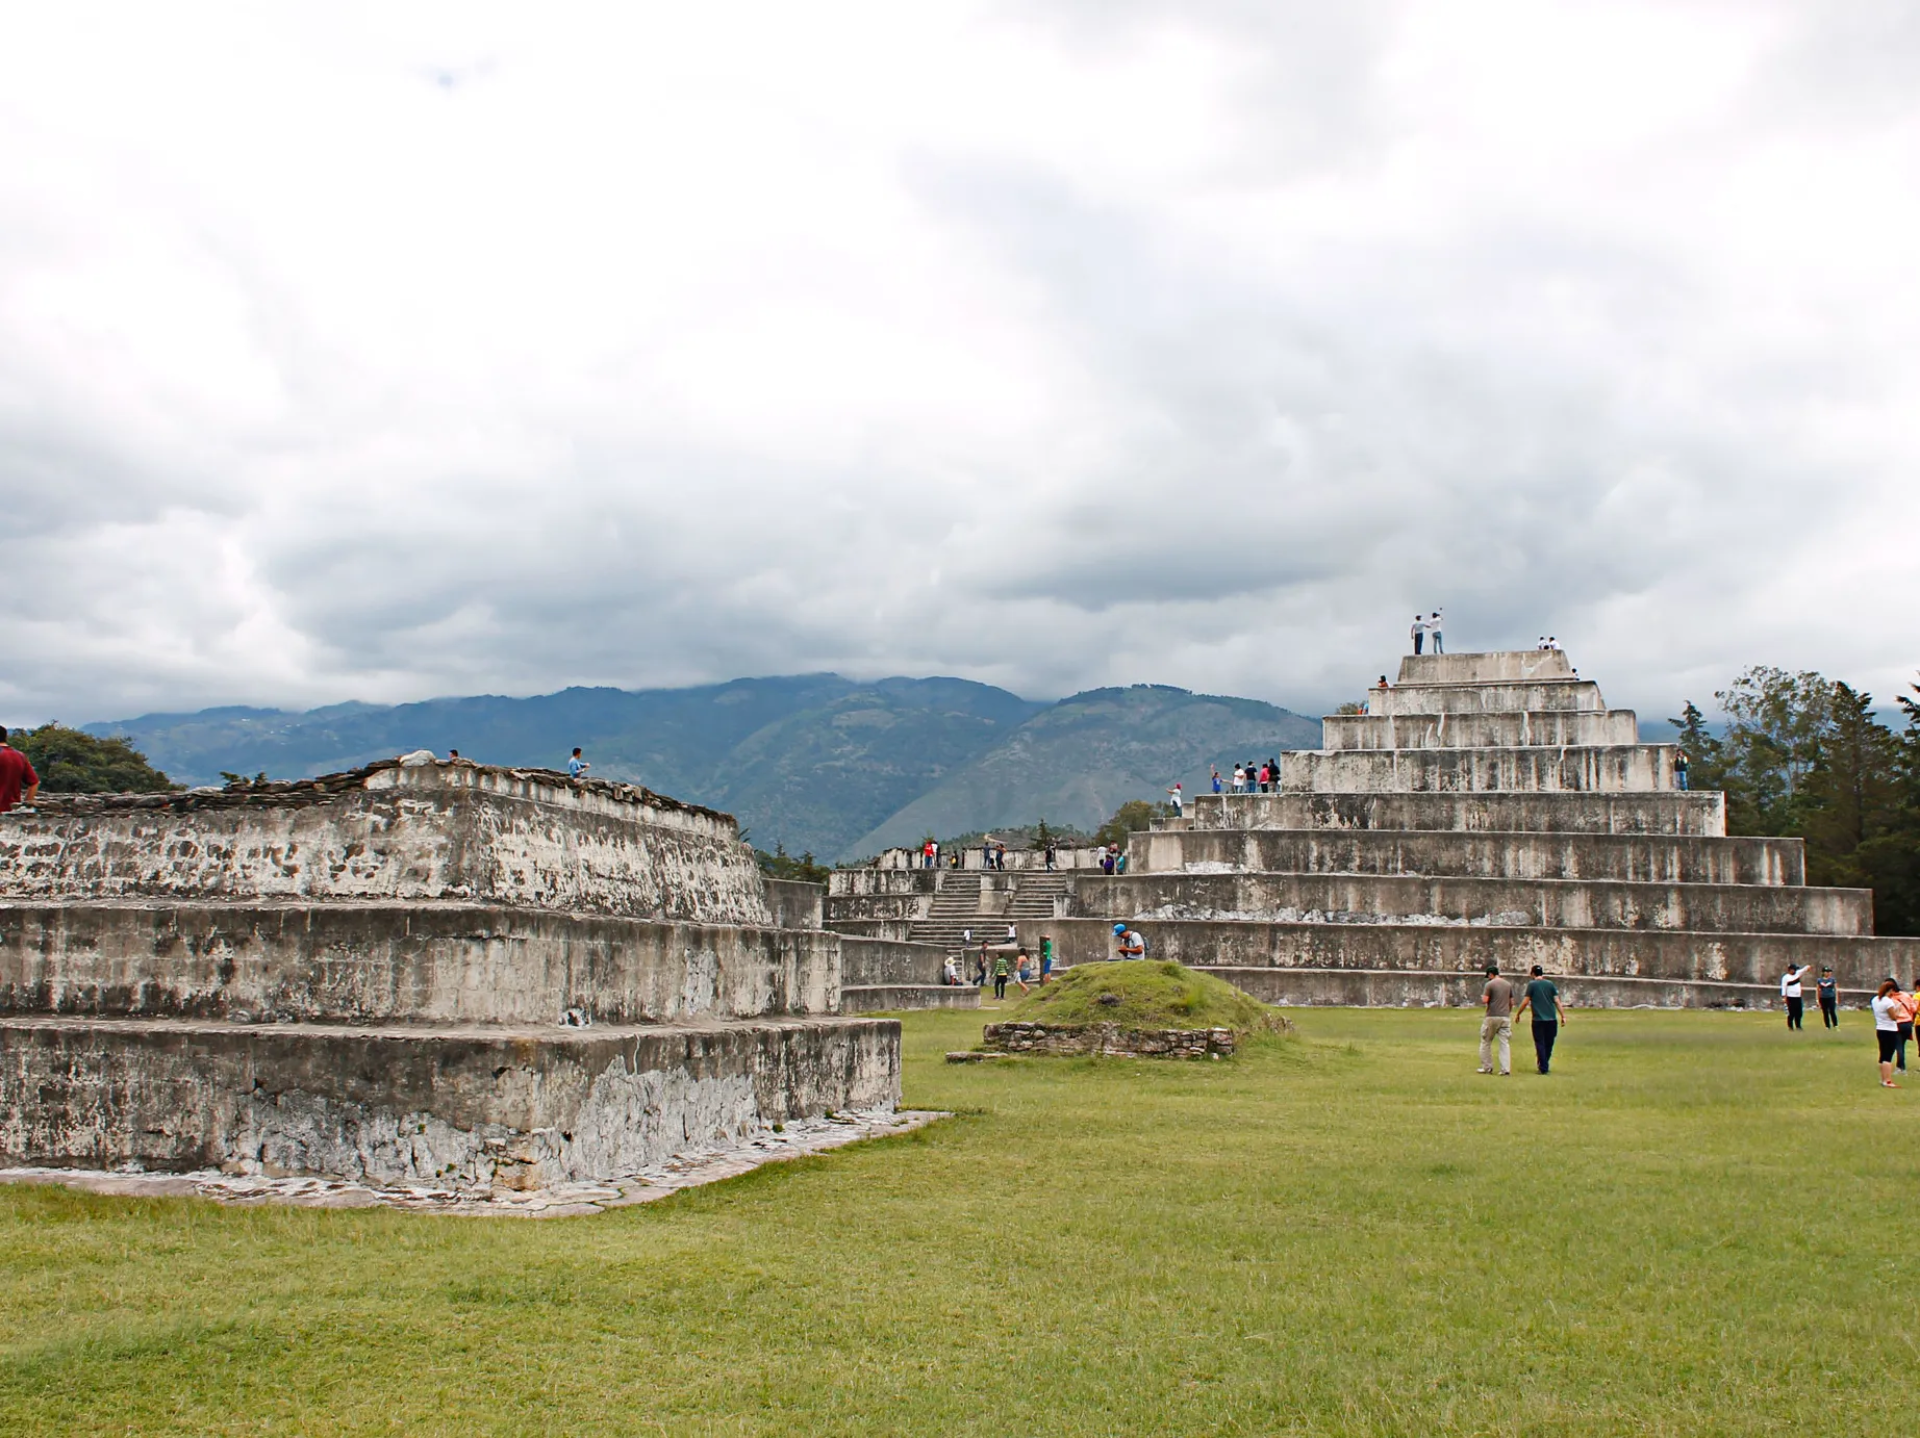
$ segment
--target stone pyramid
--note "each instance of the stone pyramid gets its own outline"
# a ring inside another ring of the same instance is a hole
[[[1540,962],[1575,1005],[1752,1007],[1779,1004],[1779,979],[1788,964],[1832,965],[1846,1001],[1861,1003],[1883,976],[1920,973],[1920,940],[1874,938],[1870,891],[1807,886],[1800,840],[1726,836],[1724,795],[1679,790],[1674,745],[1640,743],[1634,713],[1612,709],[1558,649],[1406,657],[1393,685],[1371,689],[1366,713],[1325,718],[1322,749],[1285,753],[1277,793],[1198,796],[1186,816],[1133,838],[1127,875],[1078,877],[1048,929],[1070,962],[1111,957],[1111,921],[1127,920],[1147,936],[1150,954],[1210,970],[1271,1003],[1405,1005],[1475,1004],[1488,961],[1511,973]]]

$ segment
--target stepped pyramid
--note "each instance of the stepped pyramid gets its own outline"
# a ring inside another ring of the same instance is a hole
[[[1832,965],[1847,1002],[1862,1003],[1882,977],[1920,973],[1920,940],[1874,938],[1870,891],[1807,887],[1800,840],[1726,836],[1724,795],[1678,790],[1674,746],[1639,742],[1635,714],[1607,708],[1597,685],[1580,678],[1559,649],[1406,657],[1393,686],[1372,689],[1367,714],[1325,718],[1322,749],[1285,753],[1278,793],[1199,796],[1187,817],[1134,837],[1127,876],[1078,876],[1049,927],[1070,963],[1111,956],[1111,921],[1124,918],[1148,937],[1149,953],[1215,972],[1268,1002],[1401,1005],[1476,1004],[1486,963],[1512,974],[1540,962],[1579,1006],[1768,1006],[1787,964]]]

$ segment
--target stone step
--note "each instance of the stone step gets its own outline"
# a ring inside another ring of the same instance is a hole
[[[918,985],[855,986],[843,990],[842,1011],[848,1014],[867,1014],[908,1010],[935,1009],[979,1009],[981,999],[981,989],[970,984],[956,985]]]
[[[1642,793],[1674,790],[1673,745],[1631,745],[1490,749],[1437,749],[1382,751],[1291,751],[1281,756],[1283,791],[1303,793],[1515,792],[1526,793]]]
[[[1261,1002],[1292,1007],[1339,1006],[1456,1007],[1475,1011],[1462,1017],[1461,1050],[1463,1063],[1476,1051],[1484,974],[1448,974],[1398,970],[1303,970],[1299,969],[1208,967],[1201,970],[1234,984]],[[1569,975],[1551,974],[1565,1009],[1641,1008],[1778,1009],[1784,1006],[1776,983],[1738,983],[1703,980],[1662,980],[1612,976]],[[1515,1024],[1512,1050],[1514,1071],[1533,1069],[1528,1013]],[[1871,988],[1840,990],[1842,1008],[1863,1009],[1874,993]],[[1568,1036],[1581,1034],[1576,1015],[1568,1015]]]
[[[1872,991],[1889,974],[1908,980],[1920,972],[1920,939],[1727,933],[1703,934],[1677,930],[1568,929],[1424,924],[1353,924],[1143,920],[1133,925],[1146,938],[1148,959],[1173,959],[1191,967],[1406,971],[1410,973],[1479,975],[1489,961],[1513,978],[1537,962],[1551,973],[1666,980],[1777,984],[1789,963],[1832,966],[1843,988]],[[1099,961],[1113,957],[1111,926],[1105,919],[1056,919],[1051,929],[1061,964]]]
[[[1368,689],[1366,697],[1371,715],[1377,716],[1529,712],[1601,712],[1607,708],[1596,683],[1574,680],[1545,680],[1512,684],[1427,685]]]
[[[1360,751],[1538,746],[1629,746],[1639,743],[1638,717],[1630,710],[1571,712],[1550,710],[1386,716],[1366,715],[1333,715],[1323,719],[1323,748],[1329,751]]]
[[[1724,796],[1718,792],[1609,794],[1440,792],[1430,793],[1203,795],[1193,800],[1187,826],[1197,831],[1228,829],[1345,830],[1464,832],[1608,833],[1716,837],[1725,835]]]
[[[1872,934],[1872,892],[1864,889],[1331,874],[1237,873],[1138,874],[1080,884],[1071,900],[1071,917],[1130,921],[1145,917],[1287,920],[1322,914],[1331,922],[1439,921],[1559,928],[1688,931],[1705,939],[1724,932],[1859,936]]]
[[[1529,650],[1410,655],[1401,658],[1397,684],[1455,685],[1483,683],[1513,684],[1578,678],[1564,650]]]
[[[1796,839],[1499,832],[1404,832],[1369,830],[1217,830],[1137,833],[1130,842],[1130,874],[1179,873],[1194,865],[1268,873],[1416,875],[1505,879],[1590,880],[1694,884],[1797,885],[1805,883],[1804,845]]]
[[[916,942],[916,931],[923,926],[924,921],[910,918],[876,919],[828,919],[827,928],[846,937],[879,939],[902,942]]]
[[[774,1123],[836,1111],[892,1107],[899,1094],[899,1024],[895,1020],[835,1018],[701,1025],[390,1027],[17,1017],[0,1019],[0,1163],[300,1174],[440,1188],[533,1187],[634,1174],[682,1152],[726,1144]]]
[[[556,1023],[570,1009],[601,1023],[677,1021],[686,1018],[833,1011],[843,939],[834,933],[655,921],[461,903],[314,904],[122,902],[73,905],[0,902],[0,1013],[59,1013],[361,1023]]]

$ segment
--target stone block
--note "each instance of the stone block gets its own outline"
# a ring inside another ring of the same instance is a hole
[[[60,903],[0,903],[0,1012],[213,1017],[366,1023],[556,1023],[569,1009],[600,1022],[666,1021],[685,1017],[834,1012],[840,982],[841,937],[829,933],[649,921],[472,904]]]
[[[1190,867],[1282,873],[1412,875],[1509,879],[1591,880],[1678,884],[1802,885],[1805,881],[1804,846],[1798,839],[1677,837],[1664,835],[1501,832],[1430,832],[1363,829],[1215,829],[1140,833],[1131,839],[1129,874],[1178,873]]]
[[[1185,917],[1298,920],[1312,915],[1336,924],[1409,918],[1565,928],[1614,928],[1869,936],[1872,931],[1872,891],[1822,887],[1647,883],[1588,880],[1494,879],[1390,875],[1242,872],[1236,873],[1134,874],[1077,878],[1071,890],[1071,916],[1121,920]]]
[[[1324,749],[1333,751],[1533,746],[1578,747],[1635,745],[1639,742],[1637,716],[1630,710],[1571,712],[1550,710],[1402,715],[1332,715],[1322,720]]]
[[[1288,1006],[1456,1007],[1478,1011],[1485,975],[1432,973],[1397,970],[1212,969],[1206,970],[1267,1003]],[[1781,1004],[1776,984],[1553,974],[1563,1004],[1574,1011],[1598,1008],[1666,1008],[1771,1009]],[[1477,1041],[1477,1013],[1462,1016],[1462,1053],[1469,1061]],[[1527,1019],[1522,1019],[1514,1036],[1516,1069],[1527,1046]],[[1848,991],[1842,992],[1843,1007],[1864,1007],[1872,990]],[[1576,1043],[1582,1031],[1576,1018],[1567,1025],[1567,1038]]]
[[[1192,827],[1203,830],[1227,829],[1348,830],[1637,834],[1716,837],[1725,835],[1724,795],[1715,792],[1667,793],[1296,793],[1199,795],[1189,804]]]
[[[1546,680],[1573,680],[1577,677],[1564,650],[1525,650],[1413,655],[1402,657],[1398,675],[1398,685],[1453,685],[1530,683]]]
[[[981,1002],[981,990],[974,985],[891,985],[849,986],[842,991],[842,1012],[852,1014],[865,1014],[928,1009],[978,1009]]]
[[[1033,1022],[1010,1022],[985,1025],[982,1045],[989,1050],[1008,1053],[1073,1056],[1156,1057],[1195,1059],[1231,1057],[1236,1050],[1236,1036],[1230,1028],[1179,1029],[1131,1029],[1116,1024],[1056,1025]]]
[[[940,983],[947,952],[942,946],[906,941],[843,936],[841,940],[840,980],[843,986],[898,985],[936,985]]]
[[[92,901],[116,898],[469,901],[629,916],[765,926],[773,923],[762,878],[731,817],[621,785],[574,783],[563,776],[462,764],[381,765],[324,783],[275,785],[266,791],[162,796],[56,796],[33,815],[0,815],[0,898]]]
[[[1506,792],[1553,793],[1644,792],[1674,789],[1673,746],[1636,744],[1611,746],[1435,749],[1405,749],[1393,751],[1293,751],[1281,755],[1282,789],[1288,792],[1335,793]]]
[[[1541,681],[1506,684],[1426,685],[1368,689],[1367,697],[1370,713],[1376,716],[1564,712],[1568,713],[1605,711],[1606,706],[1597,684],[1588,681],[1548,679]]]
[[[900,1094],[897,1022],[835,1019],[694,1026],[558,1028],[378,1029],[293,1025],[254,1026],[167,1020],[77,1020],[43,1017],[0,1019],[0,1161],[25,1164],[324,1175],[386,1185],[528,1188],[629,1175],[680,1153],[740,1138],[759,1127],[828,1111],[890,1109]]]
[[[1572,929],[1431,923],[1348,924],[1301,922],[1143,920],[1133,925],[1146,939],[1149,959],[1170,959],[1198,968],[1351,969],[1473,975],[1493,961],[1511,976],[1537,962],[1553,974],[1774,985],[1790,963],[1833,966],[1839,982],[1848,989],[1871,989],[1890,973],[1905,979],[1920,973],[1920,939],[1738,933],[1705,934],[1681,930]],[[1052,928],[1064,965],[1112,959],[1111,925],[1100,919],[1054,920]]]

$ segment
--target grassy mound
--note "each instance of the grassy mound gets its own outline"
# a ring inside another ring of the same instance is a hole
[[[1171,961],[1133,960],[1074,965],[1055,981],[1036,988],[1003,1016],[1007,1020],[1065,1025],[1114,1023],[1133,1028],[1230,1028],[1243,1032],[1280,1028],[1278,1013],[1222,980]]]

